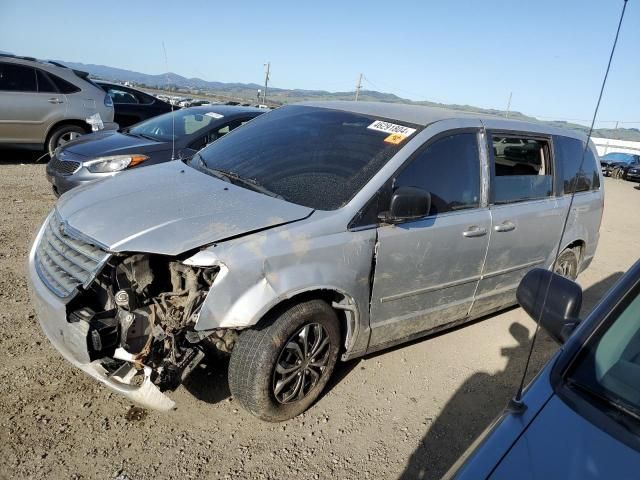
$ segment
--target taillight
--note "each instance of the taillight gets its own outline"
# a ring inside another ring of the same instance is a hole
[[[113,100],[110,95],[106,94],[104,100],[104,104],[106,107],[113,108],[114,104],[113,105]]]

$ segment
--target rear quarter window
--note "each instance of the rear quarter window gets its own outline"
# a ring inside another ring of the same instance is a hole
[[[585,149],[585,143],[578,139],[561,136],[554,136],[554,143],[555,157],[557,176],[557,191],[559,195],[567,194],[571,194],[575,187],[575,192],[584,192],[592,190],[596,190],[600,188],[599,164],[593,152],[592,148]],[[581,161],[584,152],[584,162]]]
[[[67,94],[76,93],[80,91],[80,88],[65,80],[53,74],[48,73],[48,75],[51,80],[55,85],[60,93]]]

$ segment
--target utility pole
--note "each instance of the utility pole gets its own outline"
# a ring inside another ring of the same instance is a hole
[[[267,90],[270,73],[270,61],[263,65],[266,67],[265,70],[265,83],[263,95],[263,104],[267,105],[266,104],[267,100]]]
[[[361,72],[356,86],[355,96],[355,100],[357,103],[362,84],[363,74]]]
[[[514,92],[510,92],[510,93],[507,106],[506,111],[505,117],[507,118],[509,117],[510,109],[512,98],[512,93]]]

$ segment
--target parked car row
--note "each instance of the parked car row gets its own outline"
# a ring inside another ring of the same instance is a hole
[[[635,181],[640,181],[640,154],[634,154],[619,152],[610,152],[601,157],[600,161],[602,172],[604,176],[609,176],[613,178]]]

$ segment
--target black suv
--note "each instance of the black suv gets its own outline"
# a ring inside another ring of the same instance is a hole
[[[139,90],[118,84],[96,80],[95,83],[105,90],[110,97],[112,98],[115,110],[115,114],[114,121],[119,124],[120,128],[124,128],[161,114],[167,113],[172,111],[172,105]]]

